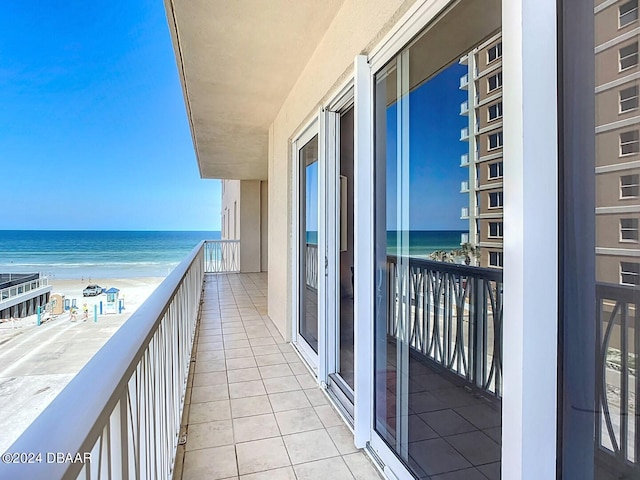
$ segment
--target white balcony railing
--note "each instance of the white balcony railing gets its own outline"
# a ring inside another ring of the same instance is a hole
[[[469,165],[469,155],[466,153],[461,155],[461,161],[460,165],[461,167],[465,167]]]
[[[202,241],[130,317],[7,451],[28,453],[34,464],[0,463],[0,478],[15,479],[55,478],[76,479],[148,478],[172,479],[192,350],[205,270],[205,247]],[[66,452],[76,461],[58,461],[55,452]]]
[[[463,245],[467,243],[469,243],[469,233],[462,233],[461,236],[461,245]]]
[[[467,207],[462,207],[461,210],[461,219],[468,219],[469,217],[469,208]]]
[[[240,240],[216,240],[214,241],[207,241],[205,244],[204,256],[205,260],[205,271],[208,273],[215,273],[240,272]]]
[[[469,78],[467,73],[460,78],[460,84],[459,88],[462,89],[467,89],[469,81]]]
[[[461,181],[460,191],[461,193],[465,193],[469,191],[469,182],[467,181]]]
[[[468,140],[469,136],[469,128],[467,127],[465,127],[461,129],[460,137],[460,141],[463,141]]]
[[[469,105],[468,101],[465,101],[461,103],[460,108],[460,115],[465,115],[468,113],[469,109]]]

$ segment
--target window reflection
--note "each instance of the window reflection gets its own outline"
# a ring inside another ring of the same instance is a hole
[[[502,367],[502,248],[503,236],[502,203],[502,47],[499,2],[467,1],[457,5],[375,75],[375,137],[376,233],[375,430],[417,478],[430,478],[454,472],[461,478],[500,478]],[[446,32],[449,28],[461,33],[453,40]],[[451,40],[447,48],[441,48],[443,36]]]

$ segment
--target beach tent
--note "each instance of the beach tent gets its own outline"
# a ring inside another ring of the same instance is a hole
[[[118,301],[119,293],[119,289],[112,287],[107,290],[103,293],[106,293],[107,297],[105,312],[107,314],[111,313],[115,314],[119,313],[118,308],[119,299]]]

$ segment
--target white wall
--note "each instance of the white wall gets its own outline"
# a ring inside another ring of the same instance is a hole
[[[257,180],[242,180],[240,183],[240,196],[241,200],[239,212],[240,266],[240,271],[244,273],[261,271],[261,181]]]
[[[265,272],[268,271],[268,210],[269,206],[268,201],[268,181],[262,181],[260,186],[261,190],[261,197],[260,201],[261,211],[261,223],[260,221],[261,229],[260,235],[261,243],[261,271]]]
[[[269,315],[285,338],[290,340],[292,315],[291,308],[291,274],[292,228],[293,213],[291,208],[293,195],[292,174],[291,142],[298,129],[316,114],[320,105],[328,100],[341,83],[353,75],[353,65],[356,55],[369,52],[416,0],[345,0],[322,40],[287,98],[270,128],[269,137],[269,220],[268,243],[269,247],[268,264],[268,303]]]
[[[236,217],[239,216],[241,200],[240,184],[240,180],[222,180],[223,189],[222,190],[221,215],[221,232],[223,240],[233,240],[239,238],[240,230],[239,219]],[[234,202],[236,212],[234,215]]]

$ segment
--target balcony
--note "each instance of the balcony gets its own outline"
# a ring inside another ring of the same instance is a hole
[[[459,89],[464,90],[465,90],[468,88],[469,80],[468,74],[464,74],[460,79],[460,82]]]
[[[462,233],[461,236],[461,242],[460,240],[461,245],[463,245],[467,243],[469,243],[469,233]]]
[[[0,478],[229,478],[257,474],[265,478],[321,478],[317,471],[329,471],[344,478],[380,478],[363,452],[354,449],[350,430],[345,426],[291,345],[286,343],[267,315],[266,274],[208,273],[208,267],[220,269],[224,259],[216,254],[234,247],[209,243],[199,245],[168,277],[8,451],[17,452],[88,452],[91,463],[0,464]],[[454,400],[492,414],[491,425],[499,424],[502,389],[502,271],[410,257],[401,262],[389,254],[386,281],[392,294],[386,328],[390,356],[402,341],[411,352],[409,360],[442,376],[435,390],[451,392],[449,409],[455,409]],[[595,427],[597,456],[631,478],[639,471],[633,451],[640,438],[633,419],[638,391],[635,343],[626,335],[639,329],[638,306],[635,287],[600,284],[596,286],[598,316],[596,366],[602,380],[595,388],[598,417]],[[412,311],[411,322],[405,324],[399,312]],[[410,281],[413,286],[404,294],[397,294]],[[468,233],[461,234],[461,243],[468,243]],[[492,433],[478,425],[478,432]],[[317,279],[311,271],[306,279]]]
[[[461,161],[460,166],[463,167],[468,167],[469,163],[469,155],[466,153],[461,155]]]
[[[461,103],[460,108],[460,115],[467,115],[469,111],[469,105],[468,101],[465,101]]]
[[[469,137],[469,128],[467,127],[465,127],[461,129],[460,134],[460,141],[467,141]]]
[[[467,65],[468,63],[468,54],[464,54],[459,60],[459,64],[462,65]]]
[[[461,210],[461,219],[468,219],[469,217],[469,208],[467,207],[462,207]]]
[[[460,193],[468,193],[469,191],[469,182],[467,181],[462,181],[461,184],[460,189]]]
[[[79,452],[89,462],[44,462],[27,465],[0,464],[0,478],[225,478],[257,474],[269,478],[285,475],[316,479],[318,469],[327,468],[341,476],[372,479],[381,478],[365,454],[354,447],[351,434],[290,344],[286,343],[267,315],[267,274],[212,273],[208,270],[237,269],[238,248],[233,241],[202,242],[166,279],[7,451],[40,452],[45,459],[46,452]]]

